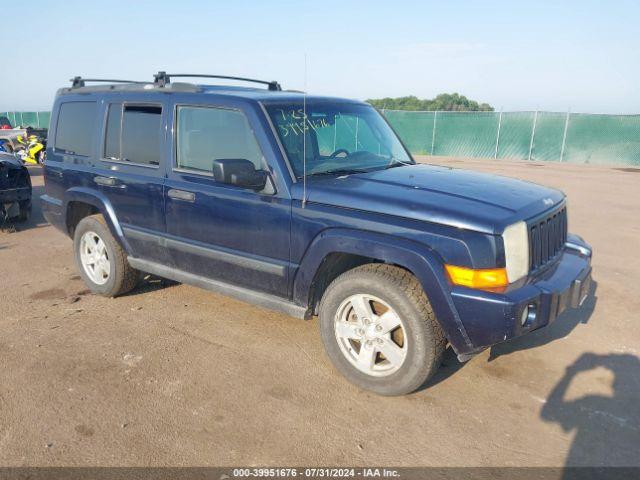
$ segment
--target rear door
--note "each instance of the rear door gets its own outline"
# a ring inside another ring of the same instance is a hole
[[[260,192],[236,186],[216,182],[212,174],[213,161],[217,159],[242,159],[251,161],[256,169],[272,172],[263,154],[269,147],[260,144],[253,126],[257,121],[255,112],[221,100],[217,106],[177,105],[173,108],[175,130],[173,156],[165,187],[166,221],[172,260],[178,269],[206,277],[285,297],[287,293],[287,280],[290,269],[290,237],[291,203],[288,193],[283,189],[277,190],[270,181],[266,189]]]
[[[162,101],[151,101],[143,97],[138,101],[134,98],[126,101],[106,100],[103,106],[104,119],[103,140],[100,147],[100,169],[95,171],[93,182],[107,196],[110,201],[134,256],[138,258],[164,263],[168,262],[168,253],[158,240],[165,232],[165,218],[163,192],[165,169],[164,154],[166,142],[166,104]]]

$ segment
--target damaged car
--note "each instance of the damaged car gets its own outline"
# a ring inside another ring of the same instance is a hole
[[[4,226],[7,222],[25,221],[29,219],[31,213],[32,203],[32,188],[30,175],[27,169],[20,160],[12,154],[0,152],[0,225]]]

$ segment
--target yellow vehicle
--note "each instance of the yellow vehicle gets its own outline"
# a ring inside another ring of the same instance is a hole
[[[25,138],[20,134],[17,138],[18,143],[24,147],[15,153],[17,154],[25,164],[35,164],[33,165],[43,164],[46,156],[46,144],[39,139],[36,135],[30,135]]]

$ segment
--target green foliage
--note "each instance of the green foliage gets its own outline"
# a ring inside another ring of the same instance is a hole
[[[450,94],[444,93],[439,95],[432,99],[420,99],[415,96],[410,96],[394,98],[370,99],[366,101],[378,109],[398,110],[421,111],[494,111],[493,107],[486,103],[479,103],[457,93]]]

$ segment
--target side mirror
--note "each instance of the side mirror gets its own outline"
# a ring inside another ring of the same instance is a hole
[[[218,182],[259,191],[265,188],[269,174],[261,170],[256,170],[252,162],[245,159],[218,159],[213,161],[213,165],[212,169],[214,179]]]

